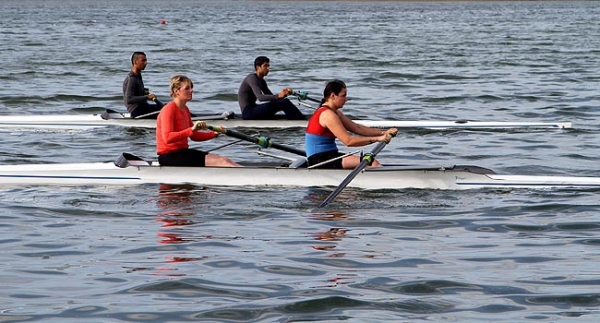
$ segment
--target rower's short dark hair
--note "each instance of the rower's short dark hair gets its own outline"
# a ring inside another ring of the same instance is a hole
[[[254,67],[255,69],[260,66],[261,66],[265,63],[270,63],[270,59],[268,57],[264,56],[258,56],[254,61]]]
[[[145,52],[137,51],[133,53],[131,57],[131,63],[133,64],[135,60],[136,60],[141,56],[146,56]]]

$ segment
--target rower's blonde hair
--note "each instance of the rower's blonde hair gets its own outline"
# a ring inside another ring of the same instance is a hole
[[[170,95],[171,97],[175,97],[175,90],[180,89],[185,83],[189,83],[192,88],[193,88],[193,83],[190,78],[184,75],[176,75],[171,78],[170,83]]]

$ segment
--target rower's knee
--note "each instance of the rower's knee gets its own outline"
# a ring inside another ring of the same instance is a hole
[[[241,165],[235,162],[229,158],[224,156],[221,156],[222,160],[221,164],[225,166],[236,167],[241,167]]]

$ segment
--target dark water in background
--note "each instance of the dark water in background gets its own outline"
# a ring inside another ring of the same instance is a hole
[[[490,190],[455,192],[416,190],[374,192],[346,190],[325,210],[315,208],[331,192],[327,189],[243,190],[145,185],[138,187],[0,187],[0,322],[118,322],[258,322],[342,321],[359,322],[598,322],[600,305],[598,191]],[[122,108],[121,83],[128,70],[131,51],[144,50],[150,60],[144,75],[145,84],[166,101],[170,75],[184,73],[195,81],[195,101],[190,104],[192,111],[237,111],[236,92],[240,80],[252,70],[253,57],[264,54],[272,58],[272,71],[267,80],[274,91],[286,85],[318,96],[327,80],[340,77],[350,86],[347,113],[362,117],[422,120],[572,121],[575,129],[562,131],[403,131],[380,155],[382,161],[429,165],[474,164],[513,174],[555,174],[600,176],[598,137],[600,35],[598,2],[436,2],[158,1],[5,1],[0,2],[0,114],[88,113],[100,107]],[[81,131],[42,131],[0,130],[3,142],[0,163],[111,161],[124,150],[150,158],[154,157],[154,133],[148,130],[109,128]],[[259,158],[252,147],[237,144],[218,151],[239,160]],[[285,144],[302,145],[302,135],[290,130],[267,134]],[[201,144],[207,149],[226,143],[226,139]]]

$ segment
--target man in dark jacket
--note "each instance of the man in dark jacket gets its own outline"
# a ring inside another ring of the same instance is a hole
[[[132,66],[131,70],[128,74],[123,83],[123,91],[124,103],[132,118],[156,119],[159,111],[164,106],[157,98],[155,94],[149,92],[149,91],[144,85],[141,74],[147,65],[147,58],[144,52],[134,52],[131,58]],[[152,104],[147,101],[148,100],[156,102]]]
[[[242,114],[243,119],[249,120],[274,119],[277,112],[282,111],[284,112],[286,119],[295,120],[305,120],[306,118],[292,102],[286,97],[294,92],[291,88],[283,88],[280,93],[274,95],[268,87],[264,77],[269,73],[270,67],[270,61],[268,57],[264,56],[260,56],[255,59],[254,64],[255,72],[248,75],[241,84],[238,91],[238,101]],[[257,104],[257,100],[265,103]]]

